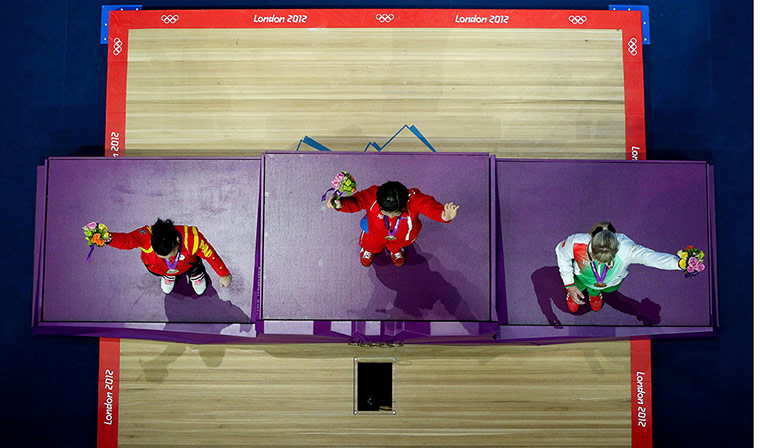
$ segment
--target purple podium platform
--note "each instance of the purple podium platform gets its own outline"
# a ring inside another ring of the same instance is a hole
[[[463,322],[494,321],[492,246],[494,224],[491,209],[492,189],[491,160],[487,154],[439,154],[293,153],[266,153],[263,164],[262,233],[260,315],[265,324],[264,334],[311,330],[314,320],[335,328],[349,328],[352,321],[382,321],[360,330],[354,325],[350,333],[362,332],[368,336],[380,335],[395,336],[402,332],[421,328],[419,323],[455,321],[447,335],[459,334]],[[400,268],[393,265],[387,252],[379,254],[368,269],[359,264],[360,221],[365,213],[346,214],[329,210],[320,198],[339,171],[348,171],[356,178],[359,190],[394,179],[434,196],[441,202],[455,202],[461,206],[456,219],[446,225],[421,216],[423,228],[416,242],[408,248],[406,264]],[[422,333],[430,336],[431,330],[427,327]],[[373,325],[382,328],[373,334]],[[347,326],[336,321],[349,321]]]
[[[699,162],[499,160],[497,164],[497,192],[499,232],[498,294],[500,330],[497,338],[506,340],[581,337],[609,337],[701,333],[710,332],[717,323],[717,288],[711,167]],[[611,221],[618,232],[626,235],[638,244],[660,252],[674,253],[690,244],[705,251],[708,270],[694,278],[685,279],[680,271],[665,271],[633,264],[630,273],[617,292],[605,294],[605,306],[595,313],[586,305],[574,314],[569,311],[565,302],[565,289],[557,267],[555,246],[571,234],[588,232],[595,222]]]
[[[230,334],[236,337],[256,336],[252,320],[260,163],[260,159],[157,159],[51,158],[38,174],[38,188],[42,190],[38,206],[38,237],[40,244],[34,322],[38,332],[120,335],[171,334],[191,334],[209,342],[218,341],[209,335]],[[202,296],[195,295],[185,277],[181,278],[171,294],[165,296],[159,288],[159,278],[149,273],[142,264],[139,249],[123,251],[108,247],[95,249],[90,263],[85,262],[89,249],[82,234],[81,226],[93,220],[107,224],[112,232],[128,232],[155,221],[158,217],[172,219],[175,223],[198,226],[230,269],[233,279],[229,288],[219,287],[217,274],[206,264],[209,284]]]
[[[712,168],[701,162],[498,160],[485,154],[335,153],[288,153],[235,159],[54,158],[38,169],[38,189],[33,326],[37,333],[160,339],[200,343],[243,342],[310,342],[505,343],[710,334],[718,323]],[[673,253],[690,243],[706,252],[707,271],[692,279],[684,279],[679,271],[662,271],[635,265],[618,292],[605,295],[605,305],[599,313],[585,307],[573,314],[567,309],[553,247],[570,234],[586,232],[597,221],[608,220],[634,241],[658,251]],[[359,222],[364,213],[349,214],[330,211],[320,199],[336,172],[351,171],[362,189],[392,179],[461,206],[456,219],[447,225],[421,217],[424,227],[402,268],[392,265],[387,253],[379,254],[370,268],[361,267],[358,254]],[[159,217],[198,226],[230,268],[234,279],[229,289],[218,287],[218,277],[208,265],[210,286],[199,298],[183,280],[171,295],[162,294],[157,279],[143,268],[139,250],[96,249],[90,264],[85,262],[88,250],[80,227],[93,219],[108,224],[111,230],[129,232]]]

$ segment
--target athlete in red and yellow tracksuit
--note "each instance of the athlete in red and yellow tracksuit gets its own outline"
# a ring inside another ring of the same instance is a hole
[[[148,271],[157,275],[169,277],[182,275],[186,273],[192,276],[206,271],[199,258],[206,260],[220,277],[227,277],[231,273],[222,260],[198,229],[194,226],[174,225],[181,241],[179,259],[175,269],[179,272],[172,274],[168,272],[169,268],[165,259],[159,258],[154,251],[151,245],[152,226],[147,225],[128,233],[111,232],[110,246],[123,250],[129,250],[140,247],[141,251],[141,258]]]
[[[409,189],[407,204],[400,216],[388,218],[388,229],[376,199],[378,187],[376,185],[344,198],[340,198],[341,208],[336,210],[340,212],[353,213],[365,210],[367,214],[368,232],[361,231],[359,244],[365,251],[376,254],[387,248],[392,254],[401,252],[401,248],[411,245],[419,234],[423,224],[418,215],[422,214],[435,221],[447,223],[443,218],[444,205],[438,202],[434,197],[422,193],[419,189],[413,188]],[[398,227],[394,235],[395,239],[385,239],[397,225],[399,219]]]

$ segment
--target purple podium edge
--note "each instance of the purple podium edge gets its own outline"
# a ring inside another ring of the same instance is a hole
[[[47,197],[46,193],[47,183],[47,173],[48,161],[45,160],[43,166],[37,167],[36,191],[35,216],[36,218],[35,225],[33,287],[32,325],[35,326],[41,322],[41,316],[42,308],[41,304],[42,296],[42,273],[44,270],[44,247],[46,223],[46,213],[45,215]]]
[[[55,157],[50,157],[45,160],[45,166],[50,161],[55,161],[76,160],[74,161],[87,160],[99,161],[108,160],[114,160],[118,161],[125,160],[133,160],[137,161],[156,160],[164,161],[175,160],[247,160],[259,160],[261,156],[243,156],[195,157],[186,156],[168,157],[152,157],[122,156],[114,158],[110,158],[87,156],[80,157],[64,156],[53,156]]]
[[[254,296],[256,312],[252,314],[256,321],[262,321],[262,314],[263,278],[263,240],[264,236],[260,229],[263,227],[264,214],[263,212],[265,199],[264,190],[265,169],[267,152],[262,154],[259,169],[259,193],[257,217],[257,224],[256,247],[257,251],[255,255],[255,263],[254,272],[257,277],[256,292]]]
[[[703,165],[710,165],[704,161],[674,160],[641,160],[597,159],[541,159],[519,158],[497,158],[495,162],[505,162],[509,163],[514,162],[545,163],[560,163],[564,164],[573,163],[589,163],[600,164],[604,163],[619,164],[680,164]]]
[[[710,252],[712,293],[712,314],[713,318],[712,323],[713,327],[718,328],[719,326],[718,284],[717,265],[718,258],[717,255],[717,228],[714,180],[714,167],[707,163],[707,193],[709,226]]]
[[[280,320],[266,320],[260,322],[257,328],[261,335],[295,335],[308,336],[312,335],[341,337],[353,340],[379,341],[388,342],[406,340],[407,336],[402,337],[398,335],[412,335],[416,337],[433,337],[462,338],[483,337],[488,334],[494,339],[499,328],[498,323],[487,321],[382,321],[375,320],[359,321],[346,320],[342,321],[281,320]],[[446,332],[439,334],[431,334],[431,327],[446,328]],[[393,333],[394,328],[403,328]],[[338,328],[343,327],[342,331],[333,327]],[[372,327],[371,332],[366,329]]]
[[[496,199],[497,193],[496,170],[496,157],[490,154],[489,163],[490,197],[490,282],[490,301],[491,305],[490,312],[490,321],[498,321],[497,306],[497,277],[498,273],[497,258],[497,234],[496,230],[497,224],[496,218],[497,204]]]
[[[215,344],[238,343],[247,344],[270,343],[379,343],[430,344],[547,344],[638,339],[664,339],[706,337],[714,336],[714,327],[575,327],[547,332],[546,326],[499,326],[493,329],[494,323],[480,322],[481,326],[492,326],[467,335],[440,335],[432,336],[411,331],[403,331],[393,337],[383,336],[369,336],[361,334],[344,334],[316,328],[309,334],[302,332],[256,332],[259,324],[277,324],[276,320],[251,324],[251,330],[237,335],[200,332],[197,324],[167,324],[160,328],[158,324],[134,324],[129,328],[119,325],[108,326],[101,324],[54,325],[45,324],[34,327],[34,335],[58,335],[139,339],[198,344]],[[586,334],[573,334],[573,328]],[[296,321],[300,324],[311,324],[311,322]],[[234,324],[239,327],[246,324]]]
[[[443,157],[458,156],[495,157],[487,153],[481,152],[438,152],[434,153],[421,151],[412,151],[408,152],[402,151],[385,151],[374,153],[370,153],[370,155],[376,155],[381,157],[390,156],[398,156],[417,155]],[[280,150],[275,150],[271,151],[267,151],[262,154],[262,158],[266,155],[289,155],[294,156],[305,155],[324,156],[361,155],[366,155],[367,153],[363,151],[320,151],[300,152]]]
[[[64,323],[43,323],[32,328],[35,335],[60,335],[138,339],[144,339],[173,342],[208,344],[223,343],[252,343],[257,335],[254,324],[229,324],[239,328],[237,335],[224,334],[214,330],[199,328],[206,325],[210,327],[217,324],[202,324],[160,323],[154,324],[140,323],[136,324],[106,323],[68,322]],[[251,326],[250,330],[242,329],[242,326]]]
[[[262,260],[263,250],[263,238],[262,225],[263,221],[264,177],[264,158],[263,154],[260,158],[259,171],[259,193],[257,217],[256,252],[254,257],[255,263],[254,267],[255,283],[254,285],[255,289],[253,297],[253,304],[256,308],[255,312],[251,313],[252,319],[256,322],[260,322],[262,288],[263,284]]]
[[[246,336],[221,334],[199,331],[198,324],[168,323],[154,324],[61,322],[51,323],[41,322],[41,284],[44,261],[45,217],[48,160],[37,169],[37,190],[35,236],[35,279],[33,287],[34,302],[32,325],[35,334],[62,335],[75,335],[97,337],[118,337],[194,343],[303,343],[356,341],[356,335],[342,335],[316,328],[311,334],[266,333],[258,330],[265,322],[259,319],[259,313],[252,314],[252,330]],[[712,271],[712,305],[715,318],[709,327],[604,327],[582,326],[566,327],[568,334],[558,335],[555,328],[548,326],[518,326],[502,325],[490,336],[483,333],[472,333],[468,336],[430,336],[409,334],[404,343],[458,344],[519,343],[551,343],[648,338],[665,338],[711,336],[718,325],[718,313],[715,224],[714,181],[714,168],[705,162],[693,161],[639,161],[635,163],[671,163],[704,164],[707,171],[707,193]],[[551,162],[631,163],[627,161],[612,160],[608,161],[590,160],[498,159],[490,155],[491,206],[495,208],[495,164],[500,161],[509,162]],[[263,199],[263,192],[265,161],[262,157],[228,157],[128,158],[140,160],[167,160],[260,159],[260,200]],[[260,251],[258,245],[254,271],[254,304],[260,313],[259,299],[261,294]],[[492,287],[491,296],[492,313],[495,307],[495,251],[491,252]],[[258,213],[257,245],[261,244],[263,235],[260,229],[262,214],[260,205]],[[598,336],[569,335],[571,329],[587,331]],[[98,159],[103,158],[56,157],[49,159],[67,160]],[[491,237],[495,238],[495,214],[491,214]],[[463,155],[484,156],[480,153],[448,153],[440,155]],[[289,321],[318,326],[317,322],[333,322],[329,321]],[[430,154],[425,152],[412,153],[388,152],[393,155]],[[294,154],[286,151],[275,151],[264,154]],[[364,336],[367,342],[383,339]],[[150,325],[164,325],[160,330]],[[365,154],[362,152],[351,152],[348,154]]]
[[[501,325],[497,334],[495,342],[500,343],[530,342],[543,343],[554,343],[614,340],[641,339],[669,339],[689,337],[714,337],[714,328],[710,326],[688,327],[626,327],[604,326],[565,326],[559,329],[552,328],[554,335],[547,332],[547,326],[533,326],[525,325],[517,326]],[[571,334],[582,330],[585,334]]]

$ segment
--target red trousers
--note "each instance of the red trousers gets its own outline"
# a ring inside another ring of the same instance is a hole
[[[402,247],[408,246],[414,243],[415,240],[406,241],[402,239],[390,240],[386,240],[384,236],[372,237],[369,234],[362,231],[360,235],[359,245],[365,250],[374,254],[380,253],[384,248],[388,249],[390,253],[396,253],[400,251]]]

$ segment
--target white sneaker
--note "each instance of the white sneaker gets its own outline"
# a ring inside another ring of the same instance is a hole
[[[194,291],[197,295],[201,295],[205,292],[207,284],[205,278],[205,274],[202,273],[198,276],[194,277],[190,279]]]
[[[176,277],[172,276],[163,276],[161,279],[161,288],[165,295],[166,294],[170,294],[173,290],[175,285],[176,279]]]

